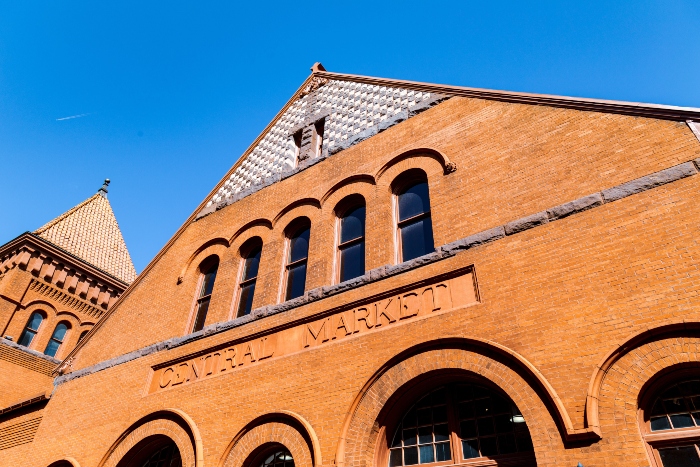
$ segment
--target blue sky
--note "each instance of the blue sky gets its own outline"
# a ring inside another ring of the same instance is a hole
[[[1,1],[0,20],[0,166],[2,185],[0,200],[0,244],[39,226],[95,193],[106,177],[113,179],[109,196],[138,272],[143,269],[309,74],[309,68],[316,60],[332,71],[486,88],[700,107],[700,1],[682,1],[550,2],[542,1],[424,2],[151,2]]]

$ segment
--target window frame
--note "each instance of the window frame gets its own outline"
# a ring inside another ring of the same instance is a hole
[[[206,318],[209,313],[209,309],[213,295],[217,275],[220,264],[220,258],[216,255],[210,255],[201,262],[198,268],[199,274],[196,291],[194,295],[194,302],[193,306],[192,317],[185,333],[192,333],[197,332],[205,327]],[[211,293],[204,295],[205,289],[205,280],[206,276],[214,267],[216,268]],[[195,330],[198,323],[201,304],[208,300],[208,305],[206,314],[203,319],[202,326],[199,330]]]
[[[638,421],[640,428],[640,432],[647,450],[648,456],[654,467],[664,467],[659,454],[659,449],[674,447],[687,446],[692,444],[700,445],[700,426],[655,431],[651,431],[651,415],[655,402],[662,394],[666,390],[672,386],[690,380],[700,380],[698,376],[699,365],[694,364],[683,368],[673,370],[656,378],[647,388],[643,389],[638,408]],[[700,456],[700,449],[697,454]]]
[[[489,381],[477,377],[461,375],[457,377],[452,371],[442,374],[424,375],[424,379],[412,385],[402,393],[391,397],[396,400],[387,402],[384,414],[380,415],[381,427],[378,435],[374,458],[375,466],[380,467],[389,467],[392,438],[410,409],[414,407],[423,397],[443,387],[448,388],[446,402],[448,417],[448,425],[451,460],[428,463],[419,463],[402,467],[443,467],[449,465],[478,466],[494,466],[503,464],[510,465],[520,461],[525,465],[536,465],[535,451],[526,451],[509,454],[500,454],[490,457],[464,458],[459,433],[459,425],[460,421],[456,415],[457,402],[453,399],[454,386],[463,385],[476,385],[487,389],[516,405],[514,401],[501,389]]]
[[[310,218],[303,216],[293,220],[285,229],[284,233],[285,241],[284,239],[282,278],[280,282],[279,302],[281,303],[299,297],[287,298],[287,291],[289,284],[289,276],[290,270],[294,267],[305,263],[307,267],[306,270],[304,284],[304,294],[307,288],[309,254],[311,243],[311,230],[312,224]],[[309,232],[309,237],[306,255],[305,257],[294,261],[290,261],[292,252],[292,239],[308,228]]]
[[[333,275],[333,283],[336,284],[343,282],[341,275],[342,271],[342,254],[343,250],[356,244],[365,243],[363,262],[364,275],[367,271],[366,257],[367,255],[366,248],[367,244],[366,240],[367,234],[366,230],[367,206],[365,199],[362,195],[354,194],[346,197],[339,202],[335,210],[335,253]],[[341,243],[342,235],[342,224],[343,220],[349,212],[360,207],[364,207],[365,211],[365,217],[363,221],[363,235],[350,240]]]
[[[264,245],[262,238],[258,236],[254,236],[245,241],[239,250],[239,256],[240,256],[237,281],[238,286],[236,290],[236,297],[234,301],[235,310],[234,317],[236,318],[244,316],[246,314],[240,314],[243,287],[256,283],[260,273],[260,263],[262,260],[262,252]],[[253,252],[258,249],[260,250],[260,256],[258,264],[258,270],[255,277],[244,279],[247,271],[247,261]],[[251,302],[251,308],[250,313],[254,309]],[[253,301],[255,297],[255,292],[253,292]]]
[[[421,169],[410,169],[398,175],[392,184],[392,203],[395,245],[396,245],[394,258],[396,265],[406,261],[403,257],[403,242],[401,229],[410,224],[427,218],[431,218],[431,234],[433,238],[433,252],[436,251],[434,237],[434,230],[432,224],[433,205],[431,201],[430,182],[426,172]],[[399,200],[401,195],[409,188],[418,183],[426,183],[428,190],[428,202],[431,208],[427,211],[400,221],[400,205]]]
[[[33,333],[32,337],[28,345],[24,346],[31,349],[34,343],[35,344],[38,335],[41,330],[43,325],[47,319],[46,313],[41,310],[33,310],[29,316],[23,328],[19,338],[16,342],[20,345],[24,345],[20,343],[25,334],[28,330]],[[38,314],[42,319],[40,323],[36,330],[29,328],[30,321],[31,321],[35,314]]]

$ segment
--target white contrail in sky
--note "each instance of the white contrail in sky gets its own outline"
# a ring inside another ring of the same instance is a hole
[[[56,121],[60,121],[78,118],[90,115],[90,113],[84,113],[86,114],[82,114],[65,117],[56,119]]]

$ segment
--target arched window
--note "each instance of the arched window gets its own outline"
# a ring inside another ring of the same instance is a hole
[[[200,267],[202,275],[201,285],[197,301],[197,310],[194,324],[192,332],[196,332],[203,329],[205,323],[208,310],[219,264],[218,257],[214,256],[204,261]]]
[[[428,184],[426,174],[421,171],[412,171],[403,175],[395,185],[395,191],[397,198],[397,221],[400,261],[407,261],[434,251],[434,245],[431,216]]]
[[[22,333],[18,342],[19,344],[24,346],[29,347],[35,336],[37,334],[44,317],[39,311],[32,313]]]
[[[243,269],[239,286],[240,290],[239,295],[239,303],[237,313],[238,318],[251,313],[252,307],[262,248],[262,241],[258,236],[245,243],[241,250],[244,254]]]
[[[346,281],[365,274],[365,216],[366,210],[364,200],[360,199],[350,199],[345,208],[339,216],[338,261],[338,272],[339,282]]]
[[[89,331],[90,330],[86,330],[80,333],[77,343],[80,343],[82,341]]]
[[[310,222],[306,218],[293,225],[288,236],[288,249],[287,260],[285,268],[286,272],[286,285],[285,300],[293,299],[302,296],[305,290],[310,231]]]
[[[264,459],[260,465],[260,467],[294,467],[294,462],[293,458],[291,454],[288,450],[285,449],[272,453]]]
[[[69,327],[66,322],[60,322],[56,327],[45,349],[44,354],[51,357],[55,356],[64,340]]]
[[[674,466],[700,466],[700,378],[693,378],[665,385],[661,390],[656,391],[656,395],[648,406],[649,410],[644,411],[644,422],[643,431],[646,440],[652,448],[653,454],[657,465],[665,467]]]
[[[387,462],[389,467],[395,467],[422,464],[468,464],[473,461],[482,466],[485,458],[506,462],[510,465],[530,465],[534,462],[533,448],[528,428],[520,411],[506,396],[481,386],[470,384],[453,384],[436,389],[424,396],[404,413],[390,437]]]

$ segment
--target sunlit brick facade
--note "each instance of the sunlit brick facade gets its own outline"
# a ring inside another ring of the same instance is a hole
[[[52,373],[44,367],[45,399],[0,411],[0,465],[57,466],[395,467],[413,465],[668,466],[697,454],[700,426],[699,202],[700,110],[481,90],[330,73],[317,64],[310,77],[163,249],[79,344],[71,346]]]

